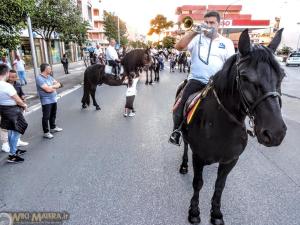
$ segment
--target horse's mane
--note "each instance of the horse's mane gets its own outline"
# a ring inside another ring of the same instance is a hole
[[[236,85],[236,80],[237,70],[236,66],[234,66],[238,56],[239,55],[235,54],[229,58],[224,64],[222,69],[215,74],[212,79],[213,79],[214,86],[218,92],[225,94],[233,94],[233,93],[236,88],[235,83]],[[258,45],[253,45],[249,54],[249,56],[251,60],[251,65],[255,66],[256,67],[259,63],[263,62],[269,64],[275,71],[277,76],[278,75],[282,75],[281,67],[275,58],[272,51],[268,48],[264,46]],[[278,77],[279,80],[282,77]]]
[[[217,92],[227,94],[232,94],[234,90],[235,84],[236,71],[236,67],[233,66],[236,61],[237,57],[237,54],[235,54],[229,58],[224,64],[221,70],[216,73],[212,78],[214,86]]]

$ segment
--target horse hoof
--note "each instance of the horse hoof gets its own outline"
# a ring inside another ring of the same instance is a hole
[[[211,220],[210,221],[212,225],[224,225],[225,224],[222,218],[221,219],[219,218],[211,218]]]
[[[145,85],[148,85],[148,82],[146,82]]]
[[[181,166],[179,171],[181,175],[182,174],[187,174],[188,172],[188,167]]]
[[[88,107],[86,105],[82,105],[83,110],[84,109]]]
[[[200,216],[190,216],[189,214],[188,221],[192,224],[199,224],[201,221]]]
[[[96,106],[96,110],[100,110],[102,109],[98,106]]]

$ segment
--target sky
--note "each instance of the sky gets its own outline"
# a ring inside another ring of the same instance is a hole
[[[154,18],[158,14],[162,14],[170,20],[177,21],[177,16],[175,15],[175,11],[178,6],[187,5],[206,5],[210,4],[212,5],[216,4],[227,5],[235,4],[242,5],[242,12],[240,13],[252,14],[252,19],[269,19],[272,23],[276,15],[282,18],[282,26],[286,27],[291,31],[285,32],[287,36],[291,32],[296,33],[296,29],[300,31],[300,25],[297,25],[297,22],[300,22],[300,0],[222,0],[102,0],[102,8],[108,11],[113,12],[126,22],[128,28],[132,31],[142,34],[146,34],[150,27],[150,20]]]

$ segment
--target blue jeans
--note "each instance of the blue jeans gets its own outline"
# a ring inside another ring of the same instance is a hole
[[[21,85],[26,85],[27,83],[26,79],[26,75],[25,71],[17,71],[18,75],[18,76],[20,80]]]
[[[19,139],[21,135],[19,132],[12,130],[8,130],[8,139],[10,150],[10,155],[15,155],[17,150],[17,144]]]

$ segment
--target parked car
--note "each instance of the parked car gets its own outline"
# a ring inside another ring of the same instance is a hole
[[[292,65],[296,65],[300,66],[300,52],[293,52],[295,53],[291,53],[288,57],[286,61],[286,66]]]

